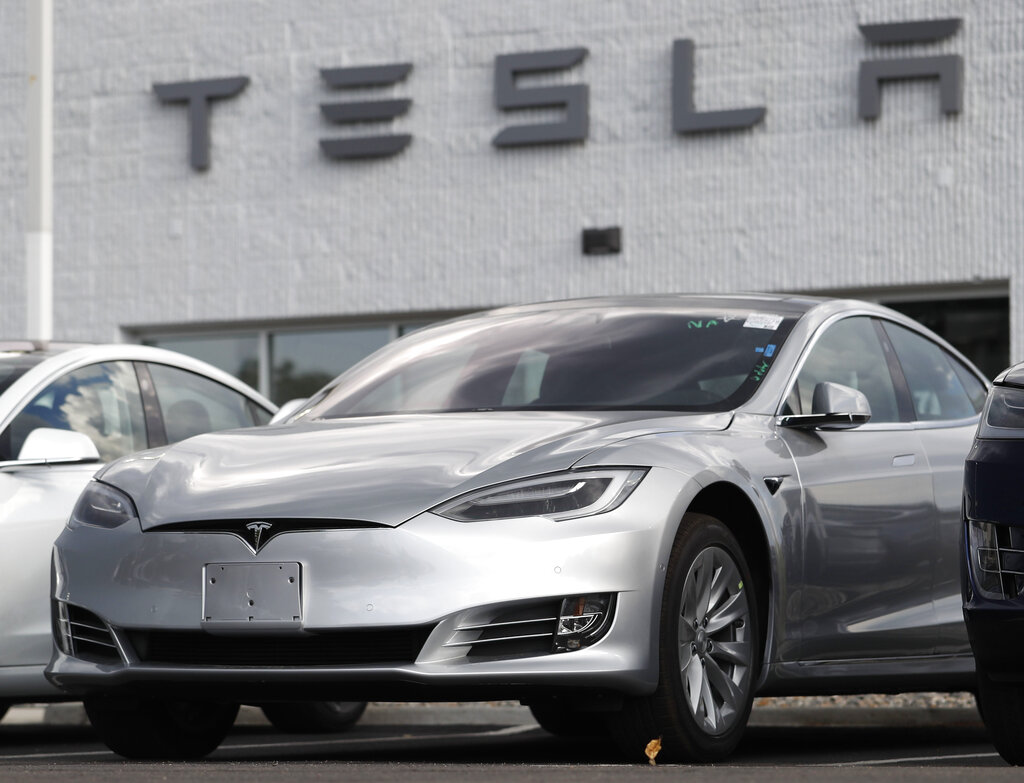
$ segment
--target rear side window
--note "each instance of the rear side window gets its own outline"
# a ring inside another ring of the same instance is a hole
[[[158,364],[150,364],[149,368],[163,417],[168,442],[173,443],[197,435],[213,431],[252,426],[258,423],[247,398],[238,392],[200,375],[176,368]]]
[[[981,411],[987,393],[984,384],[954,356],[937,344],[917,333],[891,322],[884,322],[884,328],[892,343],[904,372],[911,395],[916,418],[921,421],[954,420],[972,417]]]

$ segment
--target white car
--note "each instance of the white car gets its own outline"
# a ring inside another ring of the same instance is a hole
[[[101,464],[138,450],[175,442],[199,433],[268,423],[276,407],[272,403],[235,378],[203,362],[165,350],[137,345],[34,344],[29,342],[0,342],[0,536],[0,570],[5,578],[0,605],[0,718],[12,703],[67,698],[42,676],[52,652],[49,594],[51,548],[82,491]]]

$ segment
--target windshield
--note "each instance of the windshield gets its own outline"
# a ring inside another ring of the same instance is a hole
[[[749,398],[763,379],[800,313],[710,307],[699,311],[627,307],[529,311],[465,319],[422,330],[384,348],[344,374],[312,400],[306,418],[326,418],[399,413],[483,410],[649,409],[691,411],[727,411]]]

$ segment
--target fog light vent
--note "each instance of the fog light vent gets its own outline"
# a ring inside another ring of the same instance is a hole
[[[1001,600],[1012,599],[1024,593],[1024,529],[972,520],[968,523],[975,588],[986,598]]]
[[[55,622],[55,639],[61,651],[67,655],[99,663],[121,663],[121,657],[116,643],[107,625],[96,615],[80,607],[59,600],[56,605]]]
[[[593,595],[577,596],[564,599],[560,609],[554,647],[556,653],[577,650],[591,645],[603,637],[609,627],[614,605],[614,596],[610,594],[597,594]]]

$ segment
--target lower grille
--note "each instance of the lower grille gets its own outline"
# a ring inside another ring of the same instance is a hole
[[[59,638],[65,639],[65,645],[70,647],[66,652],[80,659],[101,663],[121,663],[121,658],[117,646],[106,624],[95,614],[75,605],[59,602],[57,616]]]
[[[1024,593],[1024,528],[971,520],[970,525],[970,534],[974,558],[978,587],[989,597],[1004,599],[1016,598]]]
[[[418,626],[407,628],[317,633],[303,636],[217,636],[201,632],[134,631],[128,633],[128,638],[140,661],[147,663],[202,666],[219,666],[273,668],[413,663],[418,656],[433,626]]]
[[[499,612],[487,621],[459,625],[446,642],[445,647],[469,647],[467,658],[480,660],[485,659],[510,658],[548,654],[553,652],[561,599],[516,606]]]

